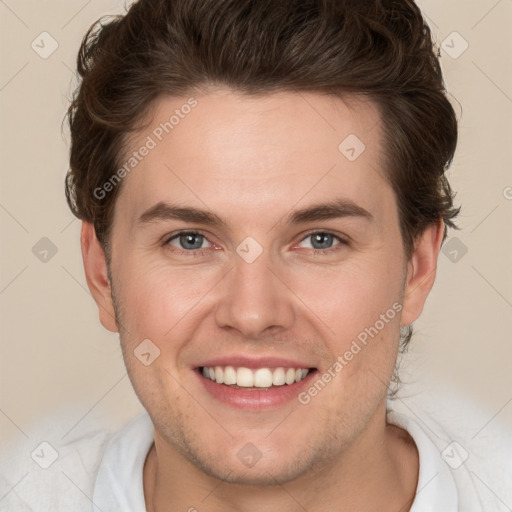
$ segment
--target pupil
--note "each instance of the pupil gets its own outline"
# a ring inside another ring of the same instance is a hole
[[[185,248],[200,248],[202,244],[200,237],[203,235],[190,234],[186,234],[181,236],[181,240],[182,244]],[[186,247],[189,242],[191,243],[193,247]],[[196,243],[193,242],[194,239],[196,239]],[[200,241],[197,243],[198,239]]]
[[[326,233],[319,233],[314,235],[314,242],[313,246],[316,242],[319,242],[323,247],[320,248],[326,248],[326,247],[325,243],[323,245],[322,242],[323,239],[324,243],[327,239],[327,248],[328,248],[330,240],[331,235]]]

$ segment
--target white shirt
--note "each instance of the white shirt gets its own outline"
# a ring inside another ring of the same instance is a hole
[[[153,441],[153,426],[148,414],[144,412],[131,421],[126,427],[114,435],[103,432],[97,432],[57,448],[59,455],[57,460],[46,470],[34,467],[34,461],[46,459],[51,460],[53,452],[44,446],[34,453],[29,465],[29,457],[25,457],[26,467],[20,471],[6,467],[2,468],[3,475],[0,481],[0,512],[146,512],[143,490],[143,465]],[[472,473],[464,457],[468,455],[460,445],[436,446],[433,440],[435,435],[428,436],[426,424],[422,429],[420,422],[388,408],[387,421],[407,431],[413,439],[419,451],[419,477],[416,496],[410,512],[500,512],[508,509],[486,496],[485,507]]]

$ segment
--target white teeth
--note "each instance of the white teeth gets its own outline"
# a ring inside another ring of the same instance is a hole
[[[286,384],[291,385],[289,384],[293,384],[295,380],[295,371],[293,368],[289,368],[286,372],[286,376],[285,378],[286,380]]]
[[[267,368],[261,368],[256,370],[254,374],[254,387],[268,387],[272,386],[273,382],[273,376],[271,370]]]
[[[235,385],[237,382],[237,373],[233,366],[228,366],[224,368],[224,373],[223,378],[224,384],[229,385]]]
[[[254,378],[251,370],[247,368],[241,367],[237,369],[237,385],[243,387],[253,387]]]
[[[304,369],[286,368],[280,367],[273,370],[269,368],[259,368],[254,370],[244,367],[239,367],[227,366],[225,367],[218,366],[214,367],[202,367],[202,375],[206,378],[220,384],[231,385],[237,385],[241,387],[248,387],[267,388],[274,386],[290,385],[303,379],[308,375],[309,369]]]
[[[223,383],[223,372],[221,367],[217,366],[216,368],[215,366],[215,381],[218,383]]]
[[[285,372],[283,368],[278,368],[274,370],[273,375],[272,384],[277,386],[286,384],[286,379]]]

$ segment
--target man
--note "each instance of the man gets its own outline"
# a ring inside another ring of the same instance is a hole
[[[71,209],[83,221],[81,240],[85,274],[104,328],[119,333],[127,373],[146,412],[98,450],[85,488],[93,509],[104,511],[377,511],[482,511],[479,497],[468,470],[452,471],[418,422],[390,410],[388,397],[398,354],[406,345],[435,279],[438,251],[457,213],[445,172],[454,154],[458,132],[454,112],[446,98],[437,56],[419,9],[412,1],[276,0],[138,0],[123,17],[93,27],[84,39],[77,64],[82,80],[69,111],[72,142],[66,192]]]

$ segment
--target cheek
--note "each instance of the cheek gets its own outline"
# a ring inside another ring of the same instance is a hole
[[[298,279],[296,285],[297,294],[325,324],[336,338],[346,340],[357,336],[359,332],[375,324],[388,311],[386,326],[391,323],[399,323],[398,312],[402,294],[401,283],[403,278],[400,262],[394,262],[381,258],[369,257],[350,262],[328,271],[317,269],[310,272],[306,281]]]
[[[333,371],[339,378],[334,378],[335,384],[329,388],[334,402],[341,400],[344,404],[371,392],[380,398],[386,393],[389,380],[395,366],[399,340],[400,325],[402,268],[397,258],[384,258],[381,253],[380,257],[361,258],[327,273],[318,271],[307,280],[310,284],[315,283],[314,287],[303,287],[297,293],[322,322],[325,342],[333,362],[337,360],[339,364]],[[311,316],[317,325],[321,325]]]
[[[127,330],[149,338],[162,339],[179,324],[179,322],[194,310],[215,281],[214,273],[190,268],[176,268],[164,263],[149,264],[143,261],[133,262],[126,261],[119,267],[118,280],[121,284],[120,294],[125,313],[124,321],[128,323]]]

